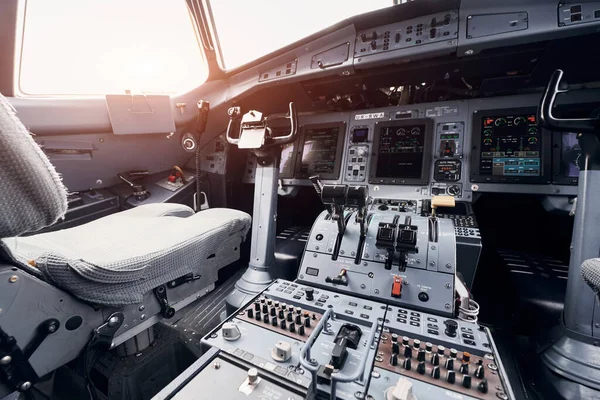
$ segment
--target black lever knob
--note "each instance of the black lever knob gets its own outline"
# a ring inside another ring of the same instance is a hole
[[[294,322],[291,322],[289,325],[289,330],[291,333],[295,333],[295,326]]]
[[[397,366],[398,362],[398,358],[397,354],[392,354],[390,360],[390,364],[393,366]]]
[[[299,325],[302,324],[302,319],[301,315],[296,315],[295,322],[295,323]]]
[[[277,312],[277,311],[273,306],[270,310],[270,315],[272,316],[276,316]]]
[[[263,322],[265,323],[269,323],[269,317],[268,313],[265,313],[263,316]]]
[[[406,370],[411,370],[411,360],[412,359],[408,358],[404,360],[403,364],[403,368]]]
[[[456,375],[455,371],[449,370],[447,376],[446,381],[451,384],[453,384],[455,383]]]
[[[262,313],[266,314],[267,312],[268,314],[268,306],[265,304],[263,304],[262,307]]]
[[[400,348],[398,343],[396,342],[392,342],[392,353],[395,354],[399,354]]]
[[[464,375],[463,377],[462,386],[468,389],[469,388],[471,388],[472,383],[472,379],[470,375]]]
[[[278,321],[276,316],[274,316],[271,318],[271,322],[272,326],[273,326],[277,327],[278,325]]]
[[[298,328],[298,333],[301,337],[302,336],[305,334],[305,329],[304,325],[299,325]]]
[[[435,366],[438,366],[439,364],[439,355],[434,353],[431,358],[431,364]]]
[[[255,317],[256,320],[259,321],[262,319],[260,312],[256,312]]]
[[[260,306],[260,302],[256,301],[255,300],[254,306],[254,310],[256,311],[260,311],[261,307]]]
[[[405,346],[404,351],[404,357],[410,359],[412,356],[412,348],[409,346]]]
[[[314,299],[314,289],[312,288],[307,288],[305,289],[306,299],[308,301],[313,301]]]
[[[288,322],[292,322],[293,320],[293,315],[291,311],[287,313],[287,317],[286,318]]]
[[[446,327],[445,332],[446,335],[450,337],[456,337],[456,331],[458,327],[458,323],[456,321],[452,320],[446,320],[444,323]]]
[[[440,377],[440,370],[439,366],[434,366],[432,370],[431,375],[434,379],[439,379]]]
[[[452,359],[447,359],[445,363],[445,368],[449,370],[454,370],[454,360]]]
[[[420,361],[417,367],[417,372],[422,375],[424,375],[426,371],[426,366],[424,361]]]
[[[420,349],[418,353],[417,358],[418,361],[425,361],[425,359],[426,353],[424,349]]]
[[[285,318],[284,317],[284,312],[281,308],[278,312],[278,317],[281,319]]]
[[[485,375],[485,370],[483,365],[479,365],[476,370],[474,374],[476,378],[481,379],[483,379]]]
[[[308,328],[309,327],[311,326],[311,322],[310,322],[311,320],[309,316],[305,316],[304,321],[304,326]]]
[[[460,373],[467,375],[465,374],[469,374],[469,364],[467,363],[463,363],[459,369]]]
[[[478,384],[477,389],[478,391],[482,393],[487,393],[488,391],[488,383],[486,379],[484,379]]]
[[[252,318],[254,317],[254,313],[252,308],[250,308],[247,310],[247,314],[248,318]]]
[[[280,328],[283,329],[287,329],[287,325],[285,319],[282,319],[280,322]]]

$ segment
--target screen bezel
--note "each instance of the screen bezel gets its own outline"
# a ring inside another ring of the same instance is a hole
[[[369,183],[374,184],[405,185],[428,185],[431,166],[432,149],[431,148],[433,140],[434,130],[433,132],[434,124],[433,119],[429,118],[410,118],[408,119],[377,122],[374,127],[373,138],[373,151],[371,159],[369,179]],[[420,178],[400,178],[378,177],[376,169],[379,156],[380,133],[382,128],[402,126],[410,126],[413,125],[425,125],[424,144],[423,157],[421,174]]]
[[[539,116],[538,119],[538,128],[542,139],[541,156],[541,165],[542,169],[539,176],[523,176],[525,177],[480,175],[479,168],[481,156],[480,145],[482,133],[482,125],[483,119],[491,116],[533,114],[537,116],[537,107],[522,107],[518,108],[496,109],[477,110],[473,112],[472,127],[472,135],[470,165],[470,182],[485,183],[504,183],[527,184],[550,184],[552,153],[552,136],[551,132],[542,127],[539,123]]]
[[[317,123],[304,125],[300,127],[300,132],[299,139],[297,142],[296,163],[294,177],[296,179],[307,179],[312,175],[309,173],[301,173],[302,160],[304,149],[305,135],[307,130],[312,129],[317,129],[338,128],[338,136],[334,169],[333,173],[319,174],[320,179],[329,180],[339,180],[342,160],[342,154],[344,146],[344,141],[346,133],[346,123],[342,121],[338,122],[328,123]]]
[[[562,138],[563,132],[552,132],[553,142],[553,157],[552,164],[553,184],[566,185],[570,185],[577,186],[579,177],[570,177],[562,175],[561,174],[562,142]]]

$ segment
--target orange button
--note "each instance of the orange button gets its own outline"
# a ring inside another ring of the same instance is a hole
[[[402,283],[402,278],[399,276],[395,275],[393,279],[392,291],[391,292],[392,297],[401,297]]]

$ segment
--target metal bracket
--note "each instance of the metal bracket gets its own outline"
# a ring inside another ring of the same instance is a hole
[[[124,316],[122,312],[116,312],[111,314],[104,324],[94,329],[92,338],[88,346],[91,347],[98,345],[104,345],[110,350],[113,346],[113,339],[116,333],[121,326],[124,321]]]
[[[37,328],[33,338],[29,344],[23,350],[19,347],[15,338],[8,335],[0,326],[0,374],[1,380],[9,383],[15,390],[24,391],[28,390],[31,386],[39,380],[39,377],[29,362],[29,359],[46,338],[48,336],[56,332],[60,326],[58,319],[48,319],[40,324]]]
[[[169,304],[167,296],[167,289],[165,285],[162,285],[154,289],[154,293],[158,301],[161,308],[161,312],[164,318],[168,319],[173,317],[175,313],[175,309]]]
[[[174,288],[188,282],[199,279],[202,277],[200,275],[196,275],[192,273],[189,273],[185,275],[171,281],[167,283],[167,287],[170,289]],[[165,296],[166,298],[166,293]]]

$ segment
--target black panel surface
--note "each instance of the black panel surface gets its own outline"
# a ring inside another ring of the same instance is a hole
[[[299,151],[297,155],[295,179],[305,179],[315,175],[319,175],[321,179],[339,179],[342,153],[346,131],[346,123],[342,122],[330,123],[309,125],[303,126],[300,141]]]

